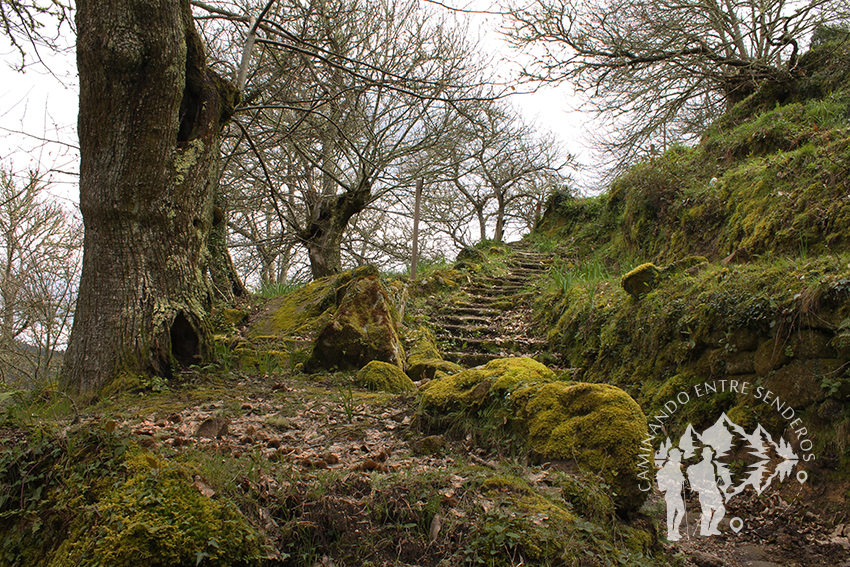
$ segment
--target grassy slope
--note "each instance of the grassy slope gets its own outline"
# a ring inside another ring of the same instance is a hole
[[[713,125],[695,147],[677,147],[639,164],[617,179],[606,193],[589,199],[554,195],[542,223],[531,238],[560,254],[548,294],[539,304],[539,323],[549,330],[550,346],[578,380],[615,383],[630,392],[651,418],[676,393],[712,379],[733,378],[773,387],[794,400],[815,442],[819,475],[844,483],[834,496],[833,505],[844,505],[850,470],[850,379],[847,375],[850,309],[850,44],[829,44],[803,56],[795,83],[760,90]],[[781,436],[786,425],[769,407],[750,397],[729,393],[693,402],[671,419],[668,425],[704,425],[724,410],[749,429],[758,421]],[[683,271],[668,270],[653,291],[638,300],[624,292],[619,277],[639,264],[650,261],[662,267],[694,255],[709,261]],[[776,360],[764,362],[768,347]],[[814,354],[812,340],[821,345]]]

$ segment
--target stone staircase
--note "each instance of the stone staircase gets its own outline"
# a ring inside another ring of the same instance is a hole
[[[548,272],[552,259],[551,255],[540,252],[523,242],[509,244],[509,251],[505,258],[506,272],[499,276],[477,276],[472,283],[462,286],[458,300],[450,304],[431,304],[432,311],[430,317],[432,330],[445,359],[469,367],[478,366],[496,358],[530,356],[535,356],[545,349],[546,341],[544,337],[534,336],[531,330],[531,302],[538,291],[533,285]]]

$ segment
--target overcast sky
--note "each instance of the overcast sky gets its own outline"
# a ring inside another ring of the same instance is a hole
[[[15,49],[4,47],[2,51],[5,64],[0,66],[0,161],[5,166],[12,165],[17,173],[33,169],[43,171],[52,170],[51,176],[56,196],[76,200],[75,176],[78,168],[76,125],[78,100],[76,71],[72,46],[60,53],[41,52],[50,71],[39,65],[32,65],[23,74],[10,67],[20,62],[20,56]],[[590,161],[584,134],[585,116],[571,109],[575,102],[566,88],[556,89],[543,89],[533,94],[516,95],[512,99],[529,119],[536,120],[541,127],[550,130],[562,140],[566,149],[584,163]],[[481,34],[481,47],[502,54],[505,77],[513,67],[509,50],[502,42],[497,32],[499,16],[482,14],[476,16],[470,29]],[[470,4],[458,6],[486,10],[492,8],[491,0],[473,0]]]

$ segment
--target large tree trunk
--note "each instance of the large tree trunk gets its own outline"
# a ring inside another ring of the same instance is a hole
[[[357,188],[328,199],[323,199],[318,210],[301,236],[301,240],[306,246],[310,260],[312,277],[316,279],[338,273],[342,270],[341,255],[341,242],[350,219],[364,209],[371,199],[371,189],[367,181],[362,181]]]
[[[154,373],[168,378],[176,369],[205,359],[212,336],[206,319],[212,295],[206,273],[210,254],[206,244],[212,226],[221,122],[230,116],[237,91],[205,67],[203,47],[192,20],[188,0],[77,0],[77,56],[80,85],[79,133],[81,154],[80,205],[85,226],[84,257],[77,308],[63,375],[64,385],[82,392],[94,392],[122,374]]]

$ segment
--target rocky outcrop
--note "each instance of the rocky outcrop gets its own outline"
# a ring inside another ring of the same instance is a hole
[[[404,355],[397,331],[398,317],[388,293],[376,276],[356,277],[337,291],[337,309],[318,334],[310,356],[305,365],[305,370],[309,372],[321,370],[356,370],[375,360],[392,364],[403,369]]]

